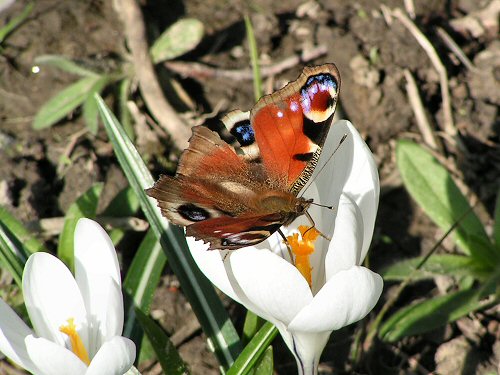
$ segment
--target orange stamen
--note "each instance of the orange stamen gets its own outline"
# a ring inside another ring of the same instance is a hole
[[[78,356],[87,366],[90,365],[90,361],[88,353],[86,349],[80,336],[76,330],[76,326],[75,326],[73,318],[67,319],[68,325],[64,326],[64,325],[59,328],[60,332],[66,334],[70,339],[72,350],[74,354]]]
[[[307,281],[310,287],[312,286],[312,269],[310,261],[310,257],[314,252],[314,243],[320,234],[320,232],[313,227],[309,227],[302,225],[298,228],[301,235],[301,239],[299,239],[299,234],[297,233],[287,237],[287,240],[292,252],[295,256],[295,266]]]

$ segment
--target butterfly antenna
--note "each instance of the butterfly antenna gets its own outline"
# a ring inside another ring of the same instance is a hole
[[[314,179],[309,180],[306,186],[302,191],[301,195],[299,196],[303,196],[303,195],[312,184],[317,177],[332,159],[335,154],[339,149],[342,144],[346,139],[348,135],[349,134],[344,134],[340,140],[337,146],[333,152],[329,157],[325,163],[323,165],[318,171],[314,178]]]
[[[313,202],[311,202],[311,204],[319,207],[326,208],[332,210],[334,209],[334,206],[330,205],[325,205]]]

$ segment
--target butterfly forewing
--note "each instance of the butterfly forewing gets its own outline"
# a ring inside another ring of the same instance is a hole
[[[236,111],[230,113],[223,118],[224,123],[250,160],[256,160],[263,163],[268,171],[276,177],[286,179],[289,191],[297,193],[309,178],[316,164],[334,115],[340,87],[340,75],[334,64],[326,64],[321,66],[311,67],[306,67],[298,79],[272,94],[262,97],[253,108],[248,121],[246,117],[246,112]]]

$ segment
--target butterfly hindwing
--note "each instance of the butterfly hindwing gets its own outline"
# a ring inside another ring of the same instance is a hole
[[[233,110],[225,115],[222,119],[224,126],[223,130],[226,135],[231,141],[236,150],[248,160],[252,162],[258,162],[260,157],[260,151],[255,139],[255,133],[250,121],[250,112],[245,112],[238,110]]]
[[[267,238],[278,229],[282,224],[282,215],[275,213],[267,215],[245,215],[237,217],[222,216],[203,223],[196,223],[187,227],[186,232],[187,235],[210,242],[209,250],[216,249],[222,249],[231,250],[260,243]]]

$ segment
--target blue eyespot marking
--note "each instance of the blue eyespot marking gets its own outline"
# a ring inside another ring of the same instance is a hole
[[[255,136],[254,131],[249,120],[237,122],[231,129],[230,132],[237,140],[241,146],[247,146],[253,144],[255,141]]]
[[[337,83],[334,79],[331,74],[320,74],[309,77],[304,85],[301,90],[301,101],[303,109],[306,113],[312,111],[312,97],[319,92],[327,92],[331,90],[336,92],[338,87]]]

